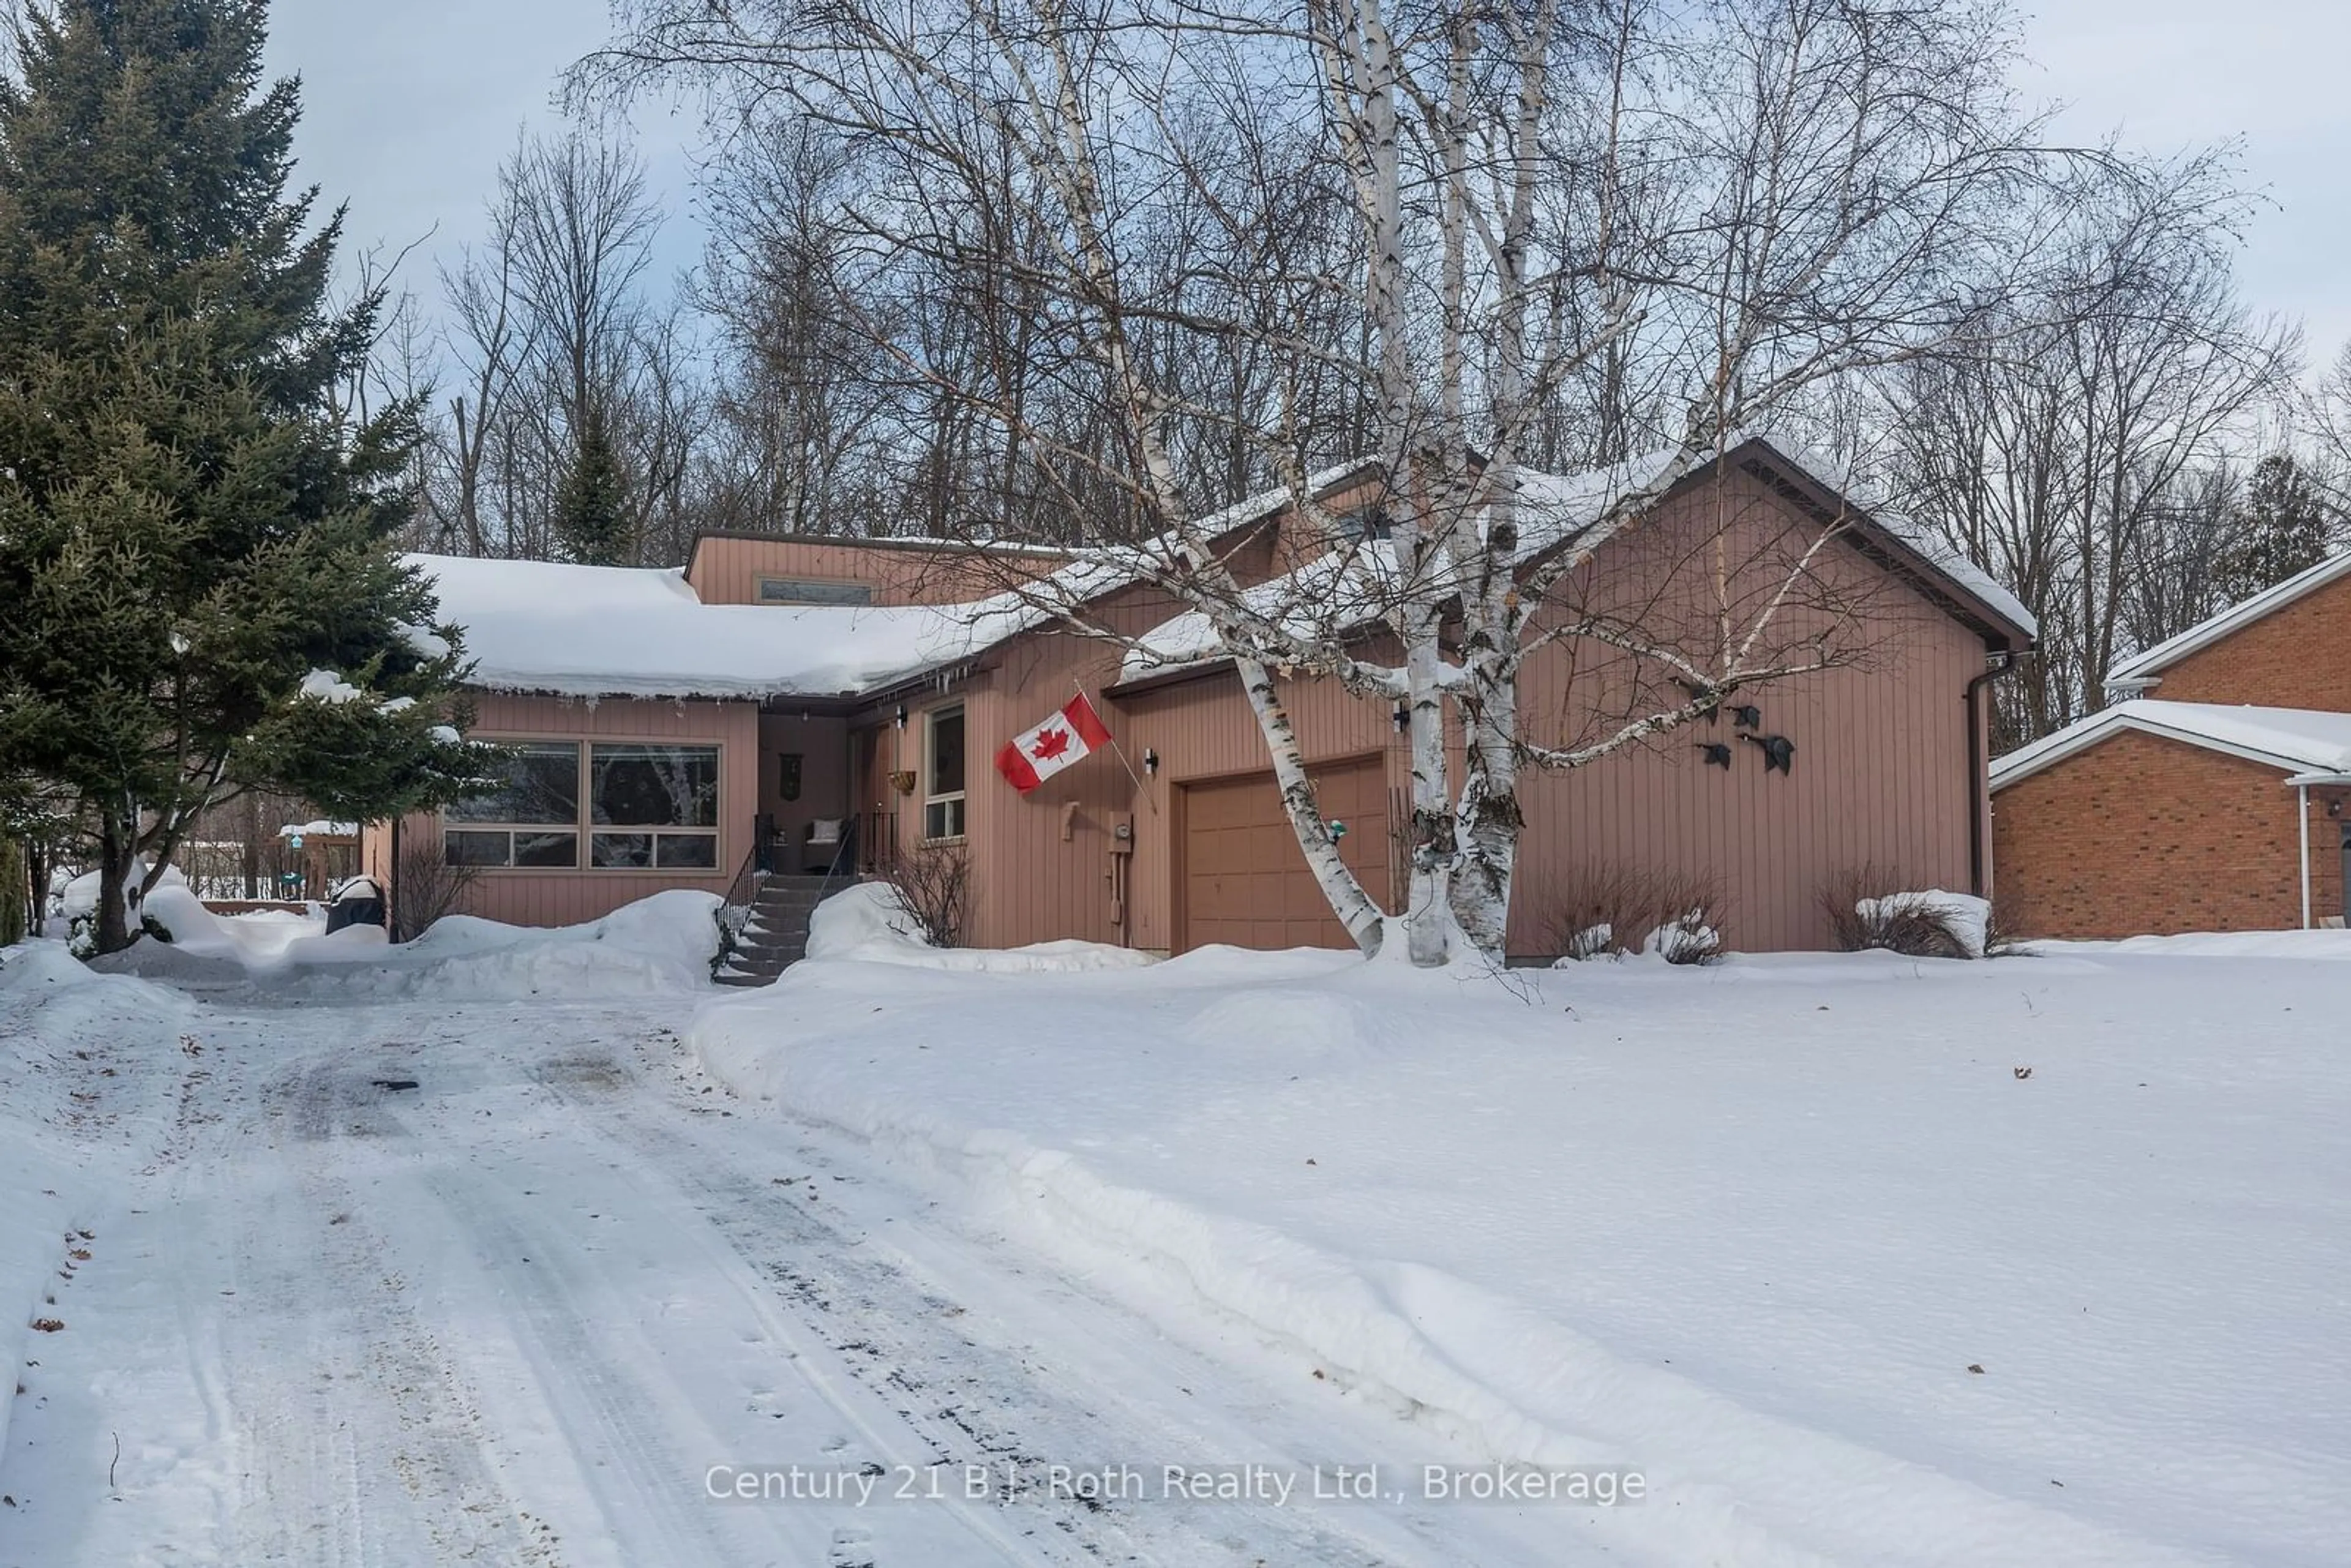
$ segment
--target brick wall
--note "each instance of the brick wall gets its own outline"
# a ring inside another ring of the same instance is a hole
[[[2146,695],[2167,700],[2351,711],[2351,577],[2346,577],[2302,597],[2160,672],[2160,684]]]
[[[1994,798],[1994,852],[2001,918],[2022,936],[2096,937],[2201,931],[2293,928],[2300,924],[2300,863],[2294,794],[2281,770],[2137,731],[2126,731],[1998,791]],[[2310,809],[2314,917],[2344,912],[2340,822],[2325,815],[2328,792],[2313,790]]]

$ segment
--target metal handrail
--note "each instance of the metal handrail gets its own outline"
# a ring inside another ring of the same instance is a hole
[[[739,942],[760,883],[769,871],[768,837],[769,819],[763,815],[753,819],[753,841],[713,916],[719,930],[719,942],[710,964],[714,978],[725,967]]]

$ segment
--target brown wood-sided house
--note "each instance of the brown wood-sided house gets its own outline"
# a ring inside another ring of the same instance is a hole
[[[2107,684],[2113,705],[1994,763],[1996,852],[2005,918],[2021,935],[2076,937],[2294,928],[2344,924],[2351,870],[2351,553],[2326,560],[2117,665]]]
[[[1039,614],[992,586],[1065,568],[1055,553],[846,538],[705,536],[681,572],[421,557],[476,664],[475,736],[524,748],[514,785],[503,794],[399,826],[480,871],[472,912],[526,925],[580,923],[663,887],[726,891],[754,857],[789,872],[881,868],[928,841],[961,841],[971,864],[967,940],[992,947],[1070,937],[1175,953],[1208,944],[1344,946],[1284,818],[1261,737],[1230,664],[1212,656],[1161,665]],[[1818,564],[1868,604],[1865,657],[1737,696],[1761,710],[1753,732],[1727,712],[1580,769],[1524,779],[1525,829],[1508,944],[1514,956],[1559,952],[1556,891],[1605,864],[1699,878],[1719,892],[1726,942],[1751,950],[1825,946],[1824,891],[1841,875],[1871,864],[1911,886],[1983,889],[1990,875],[1982,688],[1991,670],[2030,643],[2030,618],[1993,585],[1849,501],[1776,445],[1756,440],[1685,481],[1576,571],[1584,592],[1616,591],[1668,632],[1713,625],[1768,565],[1834,534]],[[1343,857],[1391,912],[1404,882],[1397,824],[1408,768],[1391,708],[1303,677],[1284,687],[1327,816],[1344,823]],[[1625,706],[1628,676],[1614,655],[1562,636],[1529,657],[1520,693],[1527,737],[1556,745]],[[1081,691],[1109,727],[1123,756],[1093,755],[1023,796],[997,774],[992,754]],[[1262,577],[1325,548],[1282,497],[1239,504],[1217,521],[1238,570]],[[1135,637],[1177,622],[1180,605],[1131,580],[1100,586],[1089,615]],[[1360,517],[1361,471],[1325,477],[1326,514]],[[1764,731],[1793,744],[1792,766],[1767,767]],[[388,869],[390,832],[375,830],[371,862]]]

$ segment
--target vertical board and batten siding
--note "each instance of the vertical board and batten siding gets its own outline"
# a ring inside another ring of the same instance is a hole
[[[1981,639],[1862,557],[1841,551],[1833,569],[1864,591],[1859,662],[1740,694],[1763,710],[1762,733],[1788,735],[1797,747],[1792,774],[1765,773],[1761,751],[1738,738],[1728,713],[1569,772],[1528,770],[1520,792],[1526,817],[1508,945],[1518,955],[1556,951],[1555,906],[1562,888],[1593,866],[1626,864],[1710,881],[1723,894],[1726,939],[1745,950],[1820,947],[1830,940],[1823,894],[1865,866],[1896,887],[1970,887],[1966,685],[1986,664]],[[967,810],[973,869],[972,940],[995,946],[1071,936],[1165,951],[1181,946],[1183,845],[1179,792],[1188,784],[1268,772],[1262,737],[1230,669],[1100,700],[1113,658],[1099,643],[1051,632],[1019,640],[948,697],[909,700],[908,767],[917,767],[922,710],[943,699],[965,704],[971,761]],[[1080,685],[1092,694],[1134,766],[1155,751],[1160,769],[1138,789],[1114,757],[1090,758],[1022,799],[993,772],[995,747],[1042,718]],[[1408,757],[1385,705],[1352,697],[1332,682],[1284,683],[1284,695],[1310,767],[1376,756],[1392,791],[1408,787]],[[1702,491],[1645,525],[1641,540],[1599,564],[1631,592],[1656,596],[1658,620],[1712,614],[1714,577],[1702,570],[1689,581],[1653,575],[1655,562],[1707,564],[1688,538],[1719,526],[1720,499]],[[1555,643],[1532,653],[1523,674],[1521,707],[1529,740],[1550,745],[1626,699]],[[1731,481],[1744,560],[1764,562],[1770,551],[1754,541],[1802,522],[1784,503],[1743,477]],[[1113,919],[1109,870],[1113,829],[1129,812],[1135,827],[1123,924]],[[1719,738],[1735,747],[1730,771],[1702,766],[1698,745]],[[904,841],[919,839],[920,789],[900,805]],[[1374,877],[1372,894],[1391,908],[1401,891]],[[1810,625],[1792,612],[1787,637],[1801,642]]]
[[[1001,745],[1041,721],[1081,689],[1096,701],[1127,757],[1140,757],[1114,706],[1099,699],[1113,661],[1099,642],[1049,631],[1022,639],[1003,650],[998,661],[945,701],[961,701],[966,712],[967,832],[971,848],[974,904],[970,940],[984,946],[1008,946],[1062,937],[1139,946],[1114,909],[1112,860],[1117,826],[1145,808],[1116,754],[1098,754],[1069,767],[1024,797],[999,775],[993,760]],[[919,781],[900,821],[919,835],[922,786]],[[1152,830],[1137,817],[1138,837]]]
[[[1576,769],[1522,772],[1520,797],[1526,821],[1517,868],[1508,946],[1516,955],[1557,952],[1562,894],[1593,871],[1623,866],[1708,883],[1722,895],[1722,928],[1729,946],[1754,951],[1826,946],[1831,934],[1823,895],[1866,867],[1888,884],[1870,891],[1971,887],[1967,682],[1986,667],[1983,641],[1909,586],[1845,547],[1834,545],[1812,563],[1823,590],[1818,603],[1789,602],[1754,657],[1801,663],[1812,637],[1830,631],[1850,663],[1740,691],[1715,720],[1698,720]],[[1697,637],[1727,600],[1734,630],[1748,625],[1815,528],[1777,495],[1740,474],[1668,501],[1635,532],[1603,549],[1581,589],[1586,602],[1642,605],[1644,622]],[[1521,733],[1531,744],[1565,747],[1606,733],[1625,717],[1683,700],[1677,687],[1628,695],[1625,670],[1603,653],[1581,668],[1567,644],[1550,643],[1529,656],[1520,685]],[[1795,747],[1791,773],[1766,772],[1761,748],[1740,738],[1729,708],[1742,703],[1761,709],[1760,735],[1784,735]],[[1712,741],[1732,746],[1731,768],[1706,766],[1699,747]]]
[[[708,535],[698,539],[686,570],[686,580],[705,604],[758,604],[758,580],[765,576],[862,584],[872,589],[876,605],[954,604],[988,597],[1019,578],[1045,574],[1063,564],[1066,557],[1004,551],[966,559],[948,550],[886,541],[836,541],[782,537],[750,538]]]
[[[1964,636],[1958,643],[1907,650],[1897,670],[1823,672],[1741,695],[1762,710],[1762,733],[1786,735],[1797,747],[1791,773],[1766,772],[1761,749],[1737,737],[1729,714],[1576,769],[1528,776],[1520,792],[1527,821],[1518,863],[1510,943],[1512,953],[1550,953],[1561,946],[1557,907],[1563,892],[1593,870],[1618,865],[1694,879],[1720,892],[1726,942],[1750,952],[1823,947],[1831,937],[1823,895],[1865,866],[1880,873],[1886,892],[1907,887],[1970,887],[1965,683],[1982,664],[1980,643]],[[1556,661],[1540,656],[1527,672],[1531,696],[1557,678]],[[1698,747],[1711,740],[1733,746],[1730,770],[1707,766]]]
[[[752,821],[759,797],[759,716],[756,703],[678,701],[611,697],[596,700],[492,693],[475,695],[475,718],[468,737],[478,740],[651,741],[720,746],[717,867],[706,874],[674,871],[484,870],[465,903],[465,913],[511,924],[554,926],[589,922],[656,891],[684,886],[723,894],[750,847]],[[409,818],[402,832],[434,837],[440,831],[439,819],[430,814]]]

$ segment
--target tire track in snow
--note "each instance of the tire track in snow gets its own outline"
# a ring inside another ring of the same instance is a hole
[[[450,1226],[486,1259],[528,1259],[529,1266],[505,1272],[504,1305],[515,1320],[543,1397],[559,1418],[565,1437],[598,1481],[593,1494],[622,1563],[677,1565],[736,1562],[706,1503],[696,1500],[697,1468],[677,1456],[654,1412],[661,1405],[644,1381],[627,1372],[628,1359],[590,1324],[579,1303],[598,1296],[598,1282],[580,1267],[567,1247],[543,1231],[534,1236],[485,1190],[482,1182],[444,1167],[424,1180]]]
[[[664,1522],[659,1555],[635,1552],[625,1562],[736,1563],[743,1559],[720,1546],[721,1519],[741,1536],[764,1530],[794,1552],[778,1562],[813,1563],[818,1551],[845,1568],[899,1568],[886,1553],[893,1540],[909,1536],[924,1542],[904,1568],[987,1561],[1039,1568],[1076,1559],[1050,1553],[990,1510],[951,1496],[922,1503],[926,1518],[895,1511],[866,1522],[810,1507],[715,1509],[701,1491],[704,1467],[680,1458],[675,1439],[685,1431],[715,1442],[710,1422],[696,1417],[689,1393],[634,1369],[656,1363],[608,1311],[590,1322],[578,1303],[625,1296],[632,1282],[596,1266],[593,1248],[522,1198],[510,1173],[444,1166],[425,1181],[450,1224],[486,1259],[528,1260],[499,1272],[507,1298],[534,1343],[528,1353],[544,1396],[562,1414],[587,1417],[563,1422],[568,1431],[593,1433],[581,1456],[593,1466],[609,1459],[625,1474],[630,1496]],[[846,1373],[835,1354],[784,1312],[773,1291],[716,1231],[677,1179],[674,1151],[611,1145],[610,1128],[598,1126],[597,1157],[623,1170],[623,1185],[640,1205],[662,1209],[660,1230],[676,1272],[700,1288],[696,1318],[736,1322],[743,1343],[763,1346],[761,1360],[810,1395],[851,1443],[832,1456],[841,1463],[920,1467],[935,1457],[910,1438],[902,1420]],[[542,1085],[535,1099],[578,1122],[582,1106]],[[622,1534],[641,1517],[634,1503],[606,1514]],[[580,1073],[576,1061],[541,1067],[542,1080]],[[737,1455],[735,1461],[768,1462],[777,1455]],[[667,1426],[646,1416],[655,1409],[670,1413]],[[761,1389],[754,1403],[780,1396]]]
[[[533,1075],[547,1093],[593,1123],[689,1200],[730,1250],[760,1278],[774,1315],[791,1314],[778,1335],[821,1336],[835,1365],[897,1418],[891,1423],[925,1449],[883,1458],[883,1463],[1010,1463],[1031,1474],[1047,1459],[1070,1460],[1071,1441],[1092,1442],[1097,1458],[1119,1440],[1093,1409],[1073,1406],[1068,1390],[1040,1387],[1040,1369],[954,1327],[965,1308],[914,1283],[823,1214],[814,1176],[792,1188],[739,1168],[729,1151],[679,1120],[711,1113],[690,1095],[665,1105],[621,1061],[576,1056],[539,1063]],[[1324,1565],[1356,1568],[1423,1560],[1415,1544],[1384,1529],[1376,1548],[1303,1509],[1254,1512],[1245,1542],[1210,1517],[1189,1518],[1183,1504],[1153,1504],[1147,1517],[1116,1502],[1084,1505],[1029,1493],[1018,1505],[1051,1521],[1055,1561]],[[1054,1439],[1024,1429],[1061,1427]],[[1175,1433],[1152,1433],[1155,1444],[1174,1441]],[[1091,1436],[1073,1439],[1073,1424]]]
[[[559,1568],[563,1558],[535,1521],[507,1494],[485,1460],[480,1405],[405,1296],[407,1281],[388,1265],[385,1240],[367,1222],[365,1207],[337,1167],[352,1163],[352,1142],[400,1136],[399,1124],[362,1096],[350,1069],[333,1061],[312,1063],[262,1088],[257,1111],[262,1149],[230,1153],[212,1165],[214,1197],[245,1188],[225,1208],[238,1221],[225,1241],[235,1285],[208,1314],[217,1337],[221,1385],[214,1391],[249,1454],[246,1491],[232,1520],[235,1563],[408,1567],[413,1564],[465,1561]],[[249,1195],[270,1186],[271,1163],[290,1202],[259,1205]]]

